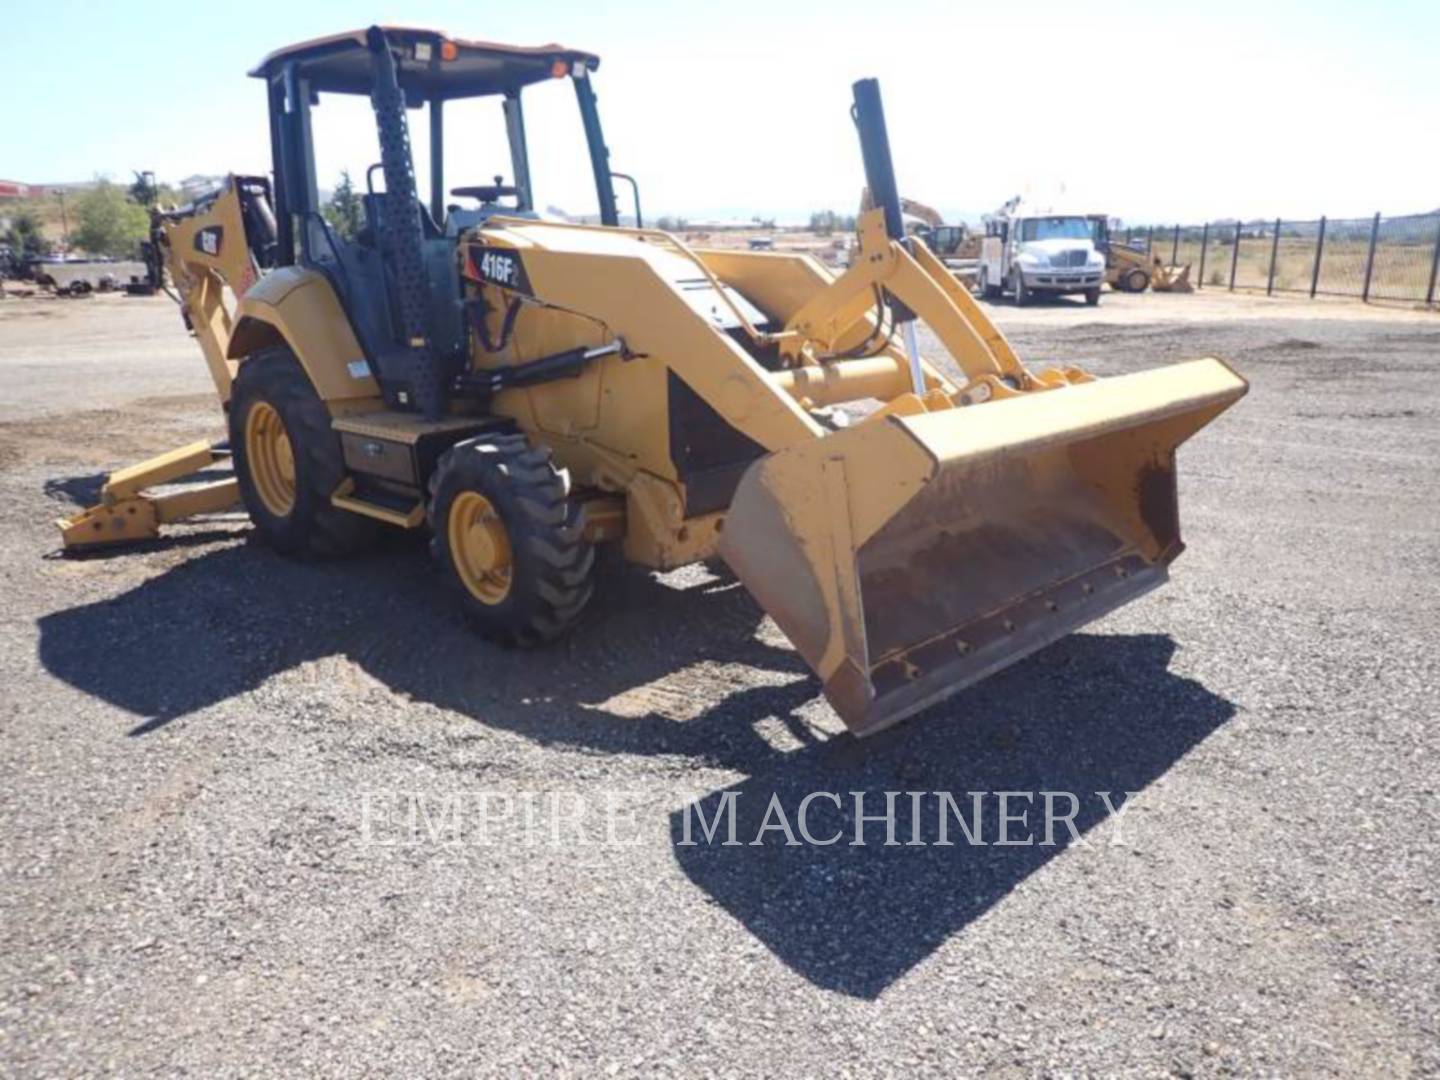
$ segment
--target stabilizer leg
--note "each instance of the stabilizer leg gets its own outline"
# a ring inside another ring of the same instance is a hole
[[[101,502],[70,518],[57,520],[66,550],[130,543],[159,537],[159,526],[201,514],[223,512],[240,504],[238,483],[232,477],[164,495],[146,495],[146,489],[175,481],[199,472],[230,455],[228,451],[202,439],[112,473],[101,491]]]

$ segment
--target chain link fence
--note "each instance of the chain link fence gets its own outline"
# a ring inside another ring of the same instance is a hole
[[[1143,226],[1114,231],[1115,237],[1178,265],[1191,265],[1191,280],[1200,288],[1263,290],[1268,294],[1280,293],[1339,296],[1436,305],[1440,258],[1440,212],[1406,216],[1296,221],[1220,221],[1191,226]]]

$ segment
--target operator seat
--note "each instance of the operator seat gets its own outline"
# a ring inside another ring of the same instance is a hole
[[[416,200],[422,231],[422,258],[428,286],[429,306],[428,320],[430,337],[437,351],[444,355],[461,354],[466,346],[462,291],[456,259],[454,234],[442,231],[424,203]],[[384,235],[385,194],[368,192],[361,196],[365,222],[358,238],[358,247],[367,251],[375,265],[371,273],[372,282],[367,291],[373,295],[373,332],[383,340],[394,344],[402,321],[393,289],[384,288],[390,270],[384,264],[381,239]],[[357,311],[357,322],[366,321],[366,317]]]
[[[365,224],[361,233],[362,242],[366,242],[378,247],[385,215],[384,205],[385,193],[367,193],[361,196]],[[417,199],[416,204],[420,219],[425,240],[438,239],[445,235],[423,202]]]

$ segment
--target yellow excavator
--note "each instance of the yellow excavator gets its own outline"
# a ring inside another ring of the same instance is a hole
[[[964,223],[947,224],[940,213],[928,205],[902,195],[899,202],[906,235],[919,239],[943,261],[950,259],[974,259],[979,253],[978,239],[971,236],[968,228]],[[860,214],[874,209],[876,204],[867,186],[862,191],[860,202]]]
[[[502,643],[537,646],[566,632],[591,599],[597,544],[618,544],[627,559],[658,571],[720,555],[816,672],[834,709],[854,733],[872,733],[1023,657],[1162,583],[1181,546],[1176,500],[1175,448],[1245,393],[1246,382],[1217,358],[1100,380],[1069,364],[1032,370],[927,247],[906,237],[877,82],[855,83],[853,112],[874,207],[859,217],[857,258],[839,275],[801,254],[696,249],[642,224],[623,228],[597,102],[594,55],[560,46],[509,47],[410,28],[374,27],[281,49],[255,69],[269,96],[274,178],[234,177],[214,197],[156,216],[155,237],[226,412],[235,479],[173,495],[156,490],[225,452],[203,442],[112,476],[100,504],[62,523],[67,549],[145,538],[179,517],[242,502],[261,538],[282,551],[311,556],[354,552],[385,528],[428,530],[439,569],[477,630]],[[369,96],[380,144],[355,235],[340,235],[320,212],[310,132],[334,95]],[[530,171],[524,105],[561,87],[575,95],[599,224],[557,220],[535,210],[545,178]],[[446,188],[447,146],[473,137],[480,113],[451,125],[447,105],[478,98],[507,138],[512,179]],[[428,201],[420,200],[406,114],[423,109],[429,126]],[[922,356],[919,323],[934,334]]]

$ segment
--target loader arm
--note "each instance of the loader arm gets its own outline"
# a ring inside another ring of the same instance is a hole
[[[862,324],[868,332],[880,318],[870,314],[877,295],[887,295],[929,326],[966,379],[958,394],[962,405],[1090,379],[1076,368],[1035,376],[1023,365],[1003,334],[934,254],[922,244],[887,237],[882,211],[872,208],[858,221],[858,255],[851,268],[810,300],[789,322],[781,346],[782,354],[795,365],[826,366],[821,358],[835,353],[867,334],[856,332]],[[882,401],[919,388],[904,386],[903,357],[892,348],[888,354],[894,362],[894,379],[889,393],[876,394]],[[931,363],[924,361],[925,391],[939,389],[952,394],[955,389]],[[843,372],[853,361],[841,361],[836,369]]]

